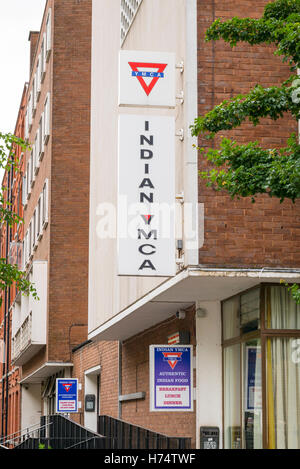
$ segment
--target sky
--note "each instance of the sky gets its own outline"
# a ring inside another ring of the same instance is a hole
[[[29,80],[29,69],[30,51],[28,37],[31,30],[39,32],[45,7],[46,0],[0,0],[0,62],[1,66],[0,71],[0,132],[14,132],[20,103],[25,82]]]

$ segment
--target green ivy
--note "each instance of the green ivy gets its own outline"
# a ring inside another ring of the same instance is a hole
[[[225,190],[233,197],[251,197],[253,202],[258,194],[267,194],[271,197],[277,197],[281,202],[287,199],[294,201],[300,197],[300,150],[299,143],[293,134],[284,148],[262,148],[257,141],[239,146],[237,142],[222,138],[218,149],[200,148],[201,155],[213,165],[214,169],[200,173],[209,186],[213,186],[218,190]],[[257,126],[263,118],[269,118],[275,121],[289,114],[297,121],[300,117],[300,78],[294,73],[282,85],[265,88],[258,84],[248,93],[222,102],[205,115],[197,117],[191,127],[192,135],[201,137],[208,140],[214,139],[219,132],[235,129],[247,121]],[[276,48],[275,53],[282,55],[284,61],[288,60],[293,70],[300,65],[300,0],[278,0],[266,5],[262,19],[236,18],[223,22],[218,18],[206,32],[206,41],[223,39],[233,47],[239,42],[246,42],[252,45],[262,43],[275,44]]]

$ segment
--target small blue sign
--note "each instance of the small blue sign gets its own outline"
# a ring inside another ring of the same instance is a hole
[[[78,379],[62,379],[58,378],[56,381],[56,413],[74,413],[78,412]]]

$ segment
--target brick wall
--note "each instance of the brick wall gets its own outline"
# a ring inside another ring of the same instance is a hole
[[[44,156],[40,163],[39,171],[35,177],[35,181],[31,191],[31,195],[24,210],[24,233],[26,233],[33,216],[46,179],[49,179],[49,190],[51,190],[51,163],[52,141],[52,130],[50,125],[50,138],[48,142],[44,147]],[[29,143],[33,145],[39,126],[41,116],[44,111],[44,105],[48,92],[52,93],[53,59],[52,52],[50,58],[45,68],[45,76],[41,86],[41,93],[36,105],[36,111],[32,121],[32,127],[29,133]],[[53,8],[54,4],[54,0],[49,0],[46,5],[39,35],[29,36],[33,43],[31,46],[31,73],[28,86],[27,100],[33,87],[33,82],[41,49],[42,42],[44,33],[46,29],[46,21],[49,8]],[[49,223],[47,227],[43,232],[43,236],[38,243],[37,248],[34,254],[33,260],[46,260],[48,263],[48,272],[49,270],[49,264],[50,238],[51,228]],[[22,367],[22,373],[23,377],[31,373],[42,365],[47,359],[47,350],[45,346],[41,351]],[[31,151],[27,150],[25,157],[25,164],[24,169],[26,172],[26,167],[31,155]],[[51,212],[49,209],[49,221],[51,221]],[[38,37],[38,42],[35,41]]]
[[[204,203],[205,209],[205,243],[199,254],[199,264],[240,267],[298,267],[300,260],[299,240],[300,236],[299,216],[300,212],[300,201],[295,204],[288,201],[282,203],[265,195],[258,198],[254,205],[250,199],[232,200],[225,193],[220,193],[206,187],[205,182],[199,180],[199,202]],[[259,18],[262,14],[264,7],[269,2],[265,0],[242,0],[241,2],[217,0],[198,0],[198,47],[199,115],[203,115],[225,99],[229,99],[239,93],[246,93],[259,82],[262,86],[278,85],[290,75],[289,68],[281,62],[281,58],[273,56],[273,48],[262,45],[251,47],[243,43],[233,49],[222,41],[204,43],[205,32],[214,18],[229,19],[234,16]],[[285,145],[289,133],[297,131],[297,123],[288,116],[275,122],[267,119],[262,120],[261,124],[254,128],[247,122],[239,129],[222,134],[234,139],[240,144],[256,139],[266,148]],[[199,170],[205,169],[205,163],[199,159]],[[199,146],[204,147],[208,143],[200,139]],[[214,142],[217,147],[218,140]]]
[[[118,416],[118,342],[99,342],[94,344],[92,343],[81,348],[72,355],[72,359],[74,364],[73,371],[73,377],[77,377],[82,385],[82,389],[79,393],[79,399],[82,403],[82,408],[78,415],[74,416],[74,420],[81,424],[84,424],[84,399],[85,391],[84,387],[85,379],[85,371],[97,366],[101,365],[100,384],[100,415],[108,415],[117,418]]]
[[[89,140],[90,130],[89,111],[90,107],[91,27],[91,0],[47,0],[38,43],[33,57],[32,70],[28,90],[28,96],[31,91],[49,10],[51,7],[52,35],[52,43],[51,54],[46,66],[41,92],[28,141],[33,142],[37,131],[47,95],[50,91],[50,138],[45,147],[45,152],[24,215],[24,230],[26,231],[32,218],[46,178],[49,184],[49,201],[48,214],[49,222],[34,254],[33,260],[48,260],[48,303],[47,346],[22,367],[23,376],[27,376],[42,365],[46,361],[71,361],[71,349],[87,338],[88,257],[89,197]],[[29,150],[26,155],[26,162],[30,157]]]
[[[85,340],[87,335],[86,327],[75,326],[75,324],[87,324],[89,214],[89,154],[90,120],[89,115],[90,103],[91,43],[91,0],[66,0],[54,2],[54,25],[52,103],[52,147],[51,170],[51,225],[48,332],[49,336],[48,360],[69,360],[71,347]],[[69,344],[69,327],[72,327],[73,338]]]

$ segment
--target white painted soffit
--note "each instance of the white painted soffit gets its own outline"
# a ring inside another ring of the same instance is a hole
[[[40,383],[49,377],[57,373],[66,368],[68,368],[73,367],[73,363],[51,362],[47,362],[39,368],[25,377],[20,380],[20,384],[35,383]]]
[[[257,269],[206,269],[194,267],[186,269],[174,277],[168,280],[158,287],[99,327],[89,333],[88,339],[96,341],[101,340],[125,340],[171,317],[180,309],[184,309],[192,305],[197,301],[221,301],[261,283],[280,283],[281,278],[290,283],[300,283],[300,269],[296,271]]]

